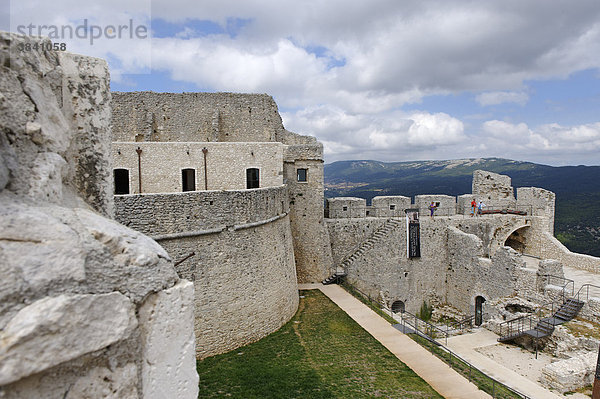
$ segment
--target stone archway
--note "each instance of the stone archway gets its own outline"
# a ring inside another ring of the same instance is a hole
[[[398,300],[394,302],[393,302],[391,306],[392,312],[395,313],[404,313],[405,311],[405,303],[402,301]]]
[[[506,238],[504,242],[504,246],[508,246],[521,253],[525,253],[527,246],[527,241],[526,234],[530,226],[525,226],[515,230]]]

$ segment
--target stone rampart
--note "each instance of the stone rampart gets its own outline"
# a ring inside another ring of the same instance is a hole
[[[194,304],[197,356],[201,358],[225,352],[258,340],[277,330],[295,314],[299,301],[291,231],[288,215],[274,221],[256,226],[238,230],[226,230],[220,233],[159,240],[161,244],[174,259],[181,259],[194,251],[196,255],[176,266],[179,276],[194,281],[195,293]]]
[[[362,218],[366,217],[366,200],[361,198],[348,197],[327,198],[327,211],[328,217],[333,219],[342,218]]]
[[[225,352],[255,341],[278,329],[294,315],[298,305],[298,296],[294,252],[290,223],[287,185],[277,187],[249,190],[205,191],[165,194],[124,195],[115,197],[116,217],[120,222],[154,237],[174,259],[182,259],[193,252],[194,256],[184,261],[176,267],[178,275],[194,282],[195,290],[194,306],[197,356],[201,358]]]
[[[437,206],[434,214],[438,216],[451,216],[456,214],[456,198],[452,196],[442,195],[416,195],[415,198],[415,208],[419,209],[419,212],[423,215],[429,215],[430,213],[429,208],[432,202]]]
[[[289,212],[286,186],[247,190],[211,191],[200,191],[165,194],[148,194],[115,196],[115,218],[120,222],[134,229],[152,236],[160,236],[171,234],[207,231],[217,229],[232,229],[236,226],[267,220]]]

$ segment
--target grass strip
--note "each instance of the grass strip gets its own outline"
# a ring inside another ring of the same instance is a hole
[[[197,361],[197,366],[200,377],[200,398],[230,397],[235,398],[366,398],[380,397],[393,398],[441,398],[430,386],[356,323],[344,312],[318,290],[302,291],[299,309],[295,316],[280,329],[257,342],[227,353]]]

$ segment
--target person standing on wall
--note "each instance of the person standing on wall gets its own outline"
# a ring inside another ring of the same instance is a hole
[[[433,202],[432,201],[429,207],[430,211],[430,217],[432,218],[434,217],[434,213],[437,207],[435,203]]]
[[[479,201],[478,208],[478,215],[482,215],[483,207],[485,207],[485,204],[481,201]]]
[[[477,204],[474,198],[473,198],[471,202],[471,216],[472,218],[475,214],[475,212],[477,205]]]

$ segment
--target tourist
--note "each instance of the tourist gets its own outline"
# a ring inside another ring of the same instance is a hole
[[[433,202],[432,201],[429,207],[430,211],[430,217],[432,218],[434,217],[434,213],[437,207],[435,203]]]
[[[481,215],[482,215],[483,207],[485,207],[485,204],[481,201],[479,201],[478,208],[478,214]]]
[[[473,217],[475,214],[475,209],[476,211],[477,204],[474,198],[473,198],[471,202],[471,215],[469,216]]]

